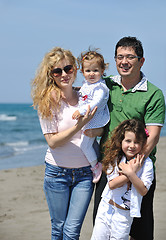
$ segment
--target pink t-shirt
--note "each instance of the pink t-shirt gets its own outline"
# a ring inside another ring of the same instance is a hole
[[[48,147],[45,158],[45,161],[50,164],[55,165],[62,167],[69,168],[78,168],[82,167],[89,166],[89,163],[85,156],[80,147],[82,130],[78,132],[70,139],[70,141],[61,146],[54,149],[52,149]],[[61,132],[75,125],[77,121],[72,119],[72,115],[78,108],[78,104],[74,106],[71,106],[62,101],[60,110],[57,112],[53,112],[53,120],[43,119],[39,116],[41,127],[43,134]]]

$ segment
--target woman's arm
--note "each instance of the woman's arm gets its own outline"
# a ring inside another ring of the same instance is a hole
[[[74,136],[77,132],[81,130],[83,126],[89,122],[93,117],[97,109],[97,107],[95,107],[91,112],[90,110],[90,106],[88,106],[88,109],[85,115],[84,116],[79,118],[76,124],[72,127],[64,131],[56,133],[52,133],[46,134],[44,135],[47,142],[50,148],[54,149],[55,148],[61,146],[70,140],[70,138]]]

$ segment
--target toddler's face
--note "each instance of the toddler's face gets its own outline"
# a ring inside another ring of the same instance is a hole
[[[93,84],[94,83],[98,82],[100,79],[103,73],[103,71],[99,65],[96,61],[97,60],[93,60],[94,59],[90,60],[85,60],[83,64],[84,64],[83,73],[83,74],[85,78],[88,82]]]

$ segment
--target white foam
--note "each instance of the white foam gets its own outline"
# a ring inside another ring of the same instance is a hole
[[[23,147],[24,145],[24,147],[29,145],[29,142],[27,141],[19,141],[17,142],[10,142],[12,143],[9,142],[5,144],[5,145],[13,147]]]
[[[4,114],[0,114],[0,121],[14,121],[18,118],[16,116],[12,116]]]
[[[17,142],[11,142],[11,143],[9,142],[5,144],[5,145],[13,148],[15,156],[16,155],[21,154],[26,152],[29,151],[35,151],[39,149],[44,148],[42,147],[46,145],[29,145],[29,142],[27,141],[19,141]]]

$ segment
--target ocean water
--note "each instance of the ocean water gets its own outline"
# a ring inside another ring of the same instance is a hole
[[[44,164],[44,157],[47,147],[46,141],[41,131],[36,109],[35,111],[31,105],[32,104],[0,104],[0,169],[6,169],[20,167],[32,166]],[[162,129],[161,136],[166,136],[166,122]]]
[[[38,165],[44,163],[44,155],[47,147],[45,139],[41,131],[36,109],[35,111],[31,105],[32,104],[0,104],[0,169],[7,169],[9,168],[20,167]]]

